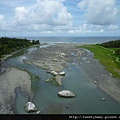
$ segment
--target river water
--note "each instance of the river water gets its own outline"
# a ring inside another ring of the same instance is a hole
[[[42,49],[39,47],[31,47],[31,48],[23,50],[20,52],[7,59],[6,62],[14,66],[24,70],[27,70],[32,77],[32,83],[31,88],[34,94],[33,101],[32,101],[41,112],[41,114],[71,114],[69,113],[75,114],[73,113],[81,114],[85,113],[86,114],[120,114],[120,104],[113,99],[100,89],[90,82],[89,78],[86,75],[85,71],[77,65],[77,62],[73,67],[69,62],[69,67],[63,69],[66,73],[65,77],[62,80],[62,86],[57,86],[49,82],[44,81],[47,79],[52,76],[50,74],[46,73],[46,71],[33,65],[29,65],[24,63],[23,60],[26,59],[25,54],[26,54],[37,49]],[[26,96],[19,88],[17,89],[16,90],[16,95],[15,108],[17,113],[20,114],[27,114],[24,109],[24,105],[28,102],[28,96]],[[75,98],[62,98],[57,95],[58,92],[65,89],[70,90],[77,95],[76,96]],[[106,98],[106,101],[102,101],[101,98]],[[71,71],[67,69],[71,67]],[[48,46],[43,46],[46,47]]]

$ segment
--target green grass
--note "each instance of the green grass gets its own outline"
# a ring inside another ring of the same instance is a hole
[[[92,44],[94,45],[89,45],[79,46],[81,47],[89,50],[94,53],[94,57],[99,60],[99,62],[105,66],[106,70],[107,70],[114,75],[113,76],[113,77],[117,77],[120,78],[120,62],[117,62],[116,59],[116,58],[120,58],[120,56],[119,56],[115,54],[113,54],[113,51],[117,50],[114,48],[105,48],[99,45],[96,45]],[[118,60],[120,61],[120,59]]]

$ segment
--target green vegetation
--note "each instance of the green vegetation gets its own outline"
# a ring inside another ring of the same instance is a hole
[[[38,39],[37,41],[33,40],[31,41],[26,39],[16,38],[1,37],[0,40],[0,57],[1,59],[4,55],[9,54],[17,50],[21,50],[20,49],[29,47],[33,45],[40,44]]]
[[[119,48],[117,49],[116,49],[115,53],[120,56],[120,40],[113,40],[115,41],[111,41],[100,44],[102,46],[106,48]]]
[[[55,80],[58,79],[54,76],[52,77],[47,80],[46,81],[46,82],[50,82],[54,85],[59,86],[58,82]]]
[[[116,50],[118,50],[118,48],[109,48],[111,47],[107,48],[106,48],[101,45],[84,45],[86,46],[82,46],[80,47],[85,48],[89,50],[94,53],[94,57],[99,60],[99,62],[105,66],[106,67],[106,71],[107,70],[113,74],[113,77],[117,77],[120,78],[120,57],[117,53],[116,55]]]
[[[120,56],[120,49],[119,49],[114,52]]]
[[[35,92],[39,89],[39,84],[40,78],[39,77],[29,73],[31,77],[31,83],[32,81],[31,85],[31,89],[34,93]]]
[[[100,44],[102,46],[108,48],[120,48],[120,40],[113,40],[115,41],[111,41]]]

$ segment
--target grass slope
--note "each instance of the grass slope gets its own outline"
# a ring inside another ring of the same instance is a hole
[[[94,53],[94,57],[99,60],[99,62],[105,66],[106,67],[106,71],[107,70],[113,74],[113,77],[116,77],[120,78],[120,56],[116,55],[115,52],[115,50],[118,48],[105,48],[99,45],[85,45],[80,47],[85,48],[89,50]]]

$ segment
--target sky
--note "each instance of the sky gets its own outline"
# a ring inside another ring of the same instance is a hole
[[[9,37],[16,36],[72,36],[70,35],[77,36],[97,36],[95,35],[104,36],[120,36],[120,0],[1,0],[0,3],[0,36],[11,36]]]

